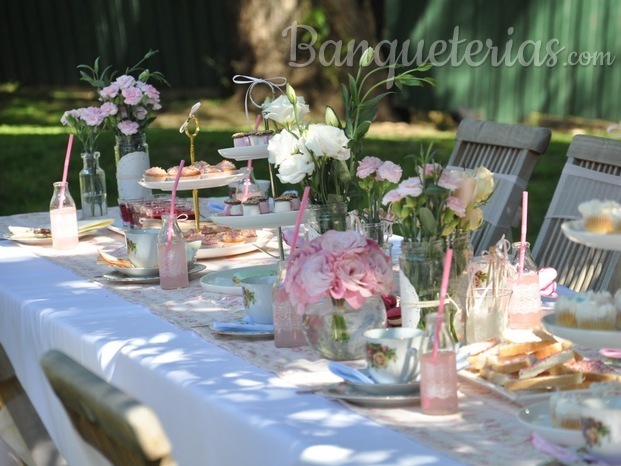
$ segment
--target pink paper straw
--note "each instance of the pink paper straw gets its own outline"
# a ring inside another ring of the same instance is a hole
[[[260,112],[257,116],[255,123],[254,131],[257,132],[258,130],[258,128],[262,119],[262,115]]]
[[[60,207],[62,207],[64,202],[64,198],[65,184],[67,180],[68,173],[68,169],[70,157],[74,135],[73,133],[70,133],[67,146],[63,172],[62,178],[62,182],[60,194]]]
[[[453,252],[453,249],[447,249],[445,259],[442,280],[440,289],[439,304],[435,331],[434,336],[432,357],[435,359],[437,354],[440,329],[443,319],[445,300],[447,292]]]
[[[300,209],[298,212],[296,223],[294,229],[294,233],[291,246],[291,253],[295,252],[300,227],[304,213],[307,204],[310,191],[310,186],[306,186],[304,190],[300,205]]]
[[[244,190],[242,203],[246,201],[248,197],[248,192],[250,181],[250,176],[252,168],[252,159],[249,159],[247,165],[248,174],[244,182]]]
[[[174,210],[175,208],[176,193],[178,185],[184,164],[184,160],[181,160],[176,177],[174,182],[171,196],[171,200],[169,218],[167,242],[167,250],[169,250],[171,246],[172,241],[173,221]]]
[[[523,190],[522,199],[522,214],[521,231],[519,260],[518,271],[518,278],[521,278],[523,272],[524,260],[526,245],[527,223],[528,197],[528,192]]]

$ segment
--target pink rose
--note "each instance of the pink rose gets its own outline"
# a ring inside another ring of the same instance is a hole
[[[377,170],[376,179],[379,181],[386,180],[393,183],[397,183],[400,181],[402,174],[402,170],[400,166],[390,161],[385,161]]]
[[[124,120],[120,122],[119,122],[117,126],[118,130],[125,135],[132,135],[137,133],[139,129],[139,124],[136,122],[128,120]]]
[[[359,162],[356,173],[359,178],[363,179],[375,173],[379,168],[382,164],[382,162],[379,158],[371,156],[366,156]]]

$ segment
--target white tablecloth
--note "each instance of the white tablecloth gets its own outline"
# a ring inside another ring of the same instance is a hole
[[[17,375],[51,435],[70,465],[80,466],[104,464],[98,455],[78,437],[44,377],[38,362],[42,354],[51,349],[63,351],[94,372],[154,409],[172,442],[174,455],[180,466],[303,465],[393,465],[460,464],[453,460],[338,404],[316,395],[297,395],[295,386],[271,373],[261,369],[189,331],[185,331],[155,315],[147,307],[131,303],[97,283],[84,280],[71,271],[35,255],[26,248],[5,241],[0,243],[0,340],[15,368]],[[84,254],[87,246],[82,244],[67,255]]]

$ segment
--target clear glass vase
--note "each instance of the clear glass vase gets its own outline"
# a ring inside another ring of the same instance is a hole
[[[138,199],[151,197],[151,190],[142,186],[138,183],[142,178],[145,171],[150,168],[149,149],[146,139],[146,134],[140,132],[132,135],[116,134],[114,150],[115,154],[117,186],[119,199]]]
[[[365,342],[363,335],[366,330],[374,328],[384,328],[386,324],[386,314],[384,304],[380,297],[369,297],[360,309],[355,309],[343,300],[334,300],[327,298],[316,303],[307,305],[302,319],[304,334],[310,346],[324,358],[332,360],[351,360],[364,358],[365,352]]]
[[[83,161],[83,167],[79,174],[79,180],[81,199],[82,218],[87,219],[101,217],[107,215],[107,198],[105,174],[104,170],[100,167],[99,162],[100,152],[85,152],[81,154]]]
[[[437,311],[438,301],[444,263],[445,251],[445,240],[415,242],[403,241],[401,245],[401,254],[399,258],[399,270],[400,303],[402,314],[402,326],[424,328],[425,313]]]
[[[311,240],[329,230],[346,231],[348,226],[348,203],[344,201],[325,204],[315,204],[308,207],[309,212],[307,221],[306,222],[308,239]]]

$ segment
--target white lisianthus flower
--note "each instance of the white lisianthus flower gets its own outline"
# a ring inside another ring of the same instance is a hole
[[[310,175],[314,172],[315,166],[312,159],[308,153],[299,152],[291,155],[279,165],[279,169],[278,178],[284,183],[294,184],[302,181],[305,177]]]
[[[268,162],[277,166],[277,167],[283,163],[288,158],[292,155],[299,152],[299,141],[293,134],[288,131],[283,131],[273,136],[269,141],[268,146]]]
[[[347,147],[349,140],[342,129],[324,124],[311,124],[308,129],[305,136],[305,144],[307,149],[313,153],[315,157],[319,157],[323,156],[332,158],[343,161],[348,160],[351,155],[350,149]]]
[[[312,174],[315,168],[312,158],[304,146],[303,142],[295,137],[295,135],[288,131],[282,131],[274,136],[268,143],[268,160],[278,168],[278,177],[284,183],[294,184],[300,182],[308,175]]]
[[[286,95],[282,95],[274,100],[264,105],[263,110],[263,116],[265,119],[269,119],[279,124],[287,126],[296,123],[296,111],[297,113],[297,121],[300,122],[304,115],[309,114],[309,107],[305,102],[304,98],[298,95],[295,107],[290,101]]]

